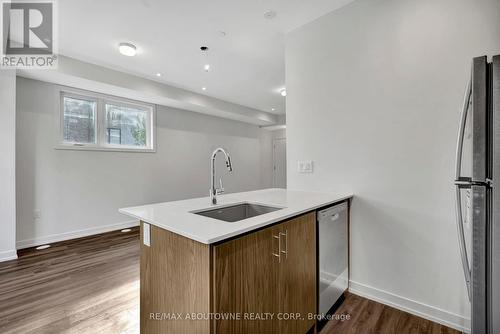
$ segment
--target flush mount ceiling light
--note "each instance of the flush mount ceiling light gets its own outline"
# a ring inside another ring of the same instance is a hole
[[[137,53],[137,47],[134,45],[130,43],[120,43],[119,46],[119,52],[123,55],[131,57],[136,55]]]
[[[277,15],[276,11],[272,10],[271,10],[264,12],[264,18],[266,19],[270,19],[268,20],[274,19]]]
[[[280,92],[281,96],[286,97],[287,95],[286,89],[284,88],[280,90]]]

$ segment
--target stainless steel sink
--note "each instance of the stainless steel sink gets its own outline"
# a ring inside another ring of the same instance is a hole
[[[210,209],[192,212],[192,213],[228,222],[235,222],[268,213],[282,209],[281,207],[275,207],[264,205],[249,203],[242,203],[240,204],[213,209]]]

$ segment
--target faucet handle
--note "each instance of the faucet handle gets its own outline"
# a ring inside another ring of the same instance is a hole
[[[222,176],[219,180],[219,186],[221,187],[216,190],[217,192],[217,194],[221,194],[224,193],[225,190],[224,189],[222,181]]]

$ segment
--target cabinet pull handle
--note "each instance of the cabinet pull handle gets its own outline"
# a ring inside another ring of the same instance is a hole
[[[285,238],[285,250],[280,252],[286,255],[285,256],[286,260],[288,257],[288,232],[289,231],[285,230],[285,233],[280,232],[279,235],[281,236],[282,234]],[[281,247],[280,248],[281,250]]]
[[[281,233],[277,234],[279,235],[273,235],[273,238],[278,240],[278,253],[274,253],[273,251],[272,255],[278,258],[279,263],[281,263],[281,252],[282,254],[281,245]]]

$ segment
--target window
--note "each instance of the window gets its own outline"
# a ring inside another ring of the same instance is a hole
[[[82,92],[74,93],[61,90],[61,128],[58,148],[126,151],[154,151],[154,124],[155,108],[151,105],[92,93]]]
[[[75,97],[63,96],[64,112],[63,118],[64,124],[64,131],[63,133],[65,142],[73,143],[96,144],[96,127],[97,129],[96,120],[96,109],[97,102],[91,99],[77,98]]]
[[[107,142],[109,144],[123,145],[131,147],[136,147],[143,148],[147,147],[147,136],[148,110],[132,106],[121,105],[118,103],[110,102],[106,102],[105,106],[106,114]]]

